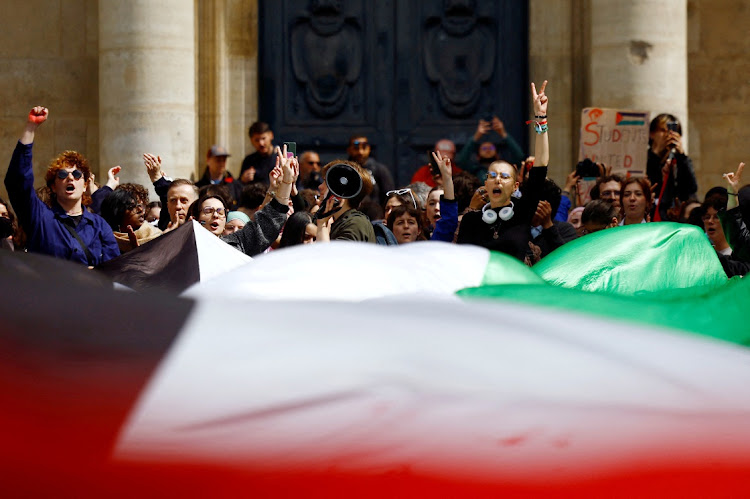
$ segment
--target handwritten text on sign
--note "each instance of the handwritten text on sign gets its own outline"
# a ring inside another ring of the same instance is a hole
[[[631,111],[601,108],[585,108],[582,112],[581,136],[579,154],[579,161],[588,158],[595,162],[600,162],[612,167],[612,173],[616,173],[628,175],[643,175],[646,169],[650,113],[641,111]]]

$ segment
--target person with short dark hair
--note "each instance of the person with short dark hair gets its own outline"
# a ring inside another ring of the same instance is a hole
[[[273,143],[274,135],[269,125],[264,122],[259,121],[254,123],[249,127],[248,132],[251,143],[256,150],[255,152],[246,156],[242,163],[240,173],[240,182],[245,185],[258,182],[265,184],[269,174],[274,168],[276,164],[276,157]]]
[[[94,266],[118,256],[120,252],[111,229],[104,219],[87,211],[84,206],[91,202],[86,190],[91,174],[86,157],[75,151],[66,151],[57,156],[50,165],[45,175],[46,189],[50,198],[50,207],[41,201],[34,190],[34,178],[32,164],[32,149],[36,130],[48,119],[49,111],[45,107],[37,106],[30,111],[23,133],[14,150],[5,179],[5,186],[21,226],[28,237],[27,248],[29,252],[40,253]]]
[[[168,185],[166,197],[166,203],[169,216],[167,217],[160,217],[159,224],[159,229],[163,225],[169,229],[173,229],[183,225],[188,219],[190,206],[199,198],[199,189],[189,179],[176,179]],[[167,223],[163,223],[165,218]]]
[[[720,194],[707,195],[707,197],[701,207],[702,213],[701,217],[706,235],[717,253],[726,256],[732,256],[732,248],[727,240],[722,225],[722,221],[720,216],[725,214],[727,206],[727,197]]]
[[[416,209],[410,205],[406,204],[395,207],[388,216],[386,225],[394,235],[399,245],[414,242],[420,240],[424,240],[422,214],[420,210]]]
[[[372,146],[366,135],[362,134],[355,134],[350,137],[347,152],[349,156],[349,161],[356,163],[370,173],[371,179],[372,191],[369,197],[384,207],[386,199],[386,193],[395,189],[395,183],[388,167],[377,161],[371,156]]]
[[[352,198],[346,199],[338,198],[330,192],[317,215],[317,240],[323,242],[334,240],[344,240],[376,243],[376,236],[370,219],[357,209],[364,198],[372,192],[373,187],[371,174],[356,162],[341,160],[335,160],[325,165],[322,171],[322,177],[326,180],[326,174],[333,166],[340,165],[353,169],[357,174],[361,183],[361,188],[358,194]],[[329,228],[329,220],[333,221]]]
[[[609,202],[613,204],[619,217],[621,206],[621,198],[622,184],[623,180],[621,176],[616,174],[609,175],[604,175],[599,177],[590,192],[591,199],[596,200],[601,199]]]
[[[162,207],[158,222],[158,228],[164,232],[175,229],[186,222],[189,215],[188,211],[190,206],[199,196],[199,189],[190,179],[179,179],[173,180],[165,175],[161,168],[163,160],[160,156],[145,152],[143,156],[148,175],[153,184],[156,193],[160,200]]]
[[[255,214],[262,206],[267,193],[267,189],[265,185],[258,183],[251,183],[243,187],[240,197],[237,210],[245,214],[253,219]]]
[[[616,227],[618,223],[617,211],[611,202],[600,199],[589,201],[584,209],[581,218],[582,228],[582,235],[591,234],[606,229]]]

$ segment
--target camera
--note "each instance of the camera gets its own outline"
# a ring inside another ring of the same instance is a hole
[[[668,130],[671,131],[675,132],[680,133],[680,126],[678,122],[676,121],[668,121],[666,125]]]
[[[601,168],[594,162],[590,158],[586,158],[582,161],[576,165],[576,175],[582,178],[600,177],[602,174]]]

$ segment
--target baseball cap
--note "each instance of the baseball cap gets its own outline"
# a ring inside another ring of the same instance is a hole
[[[208,157],[219,157],[223,156],[226,157],[231,156],[223,146],[216,145],[212,145],[209,151]]]

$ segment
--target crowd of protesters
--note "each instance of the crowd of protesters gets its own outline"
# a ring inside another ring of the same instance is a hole
[[[729,276],[745,274],[750,264],[750,186],[742,186],[743,162],[708,191],[702,203],[696,196],[698,188],[692,162],[683,149],[681,124],[674,115],[661,114],[652,119],[645,177],[612,175],[607,166],[586,160],[576,165],[561,188],[547,177],[549,150],[546,81],[538,89],[531,83],[534,116],[529,122],[535,129],[534,156],[526,156],[498,117],[480,121],[471,140],[458,151],[453,141],[439,139],[428,164],[416,169],[411,185],[396,187],[388,167],[373,158],[367,135],[353,134],[346,150],[348,157],[322,165],[317,152],[308,150],[298,156],[275,144],[270,126],[260,121],[249,126],[250,141],[257,151],[245,157],[237,180],[226,169],[227,150],[214,144],[206,154],[206,168],[198,181],[168,178],[159,154],[143,153],[144,165],[159,199],[151,201],[144,185],[119,183],[120,166],[109,169],[106,184],[98,187],[87,161],[78,151],[64,151],[49,164],[42,188],[34,189],[32,150],[36,129],[48,120],[49,112],[45,107],[32,108],[4,179],[10,203],[0,199],[0,240],[4,249],[42,253],[95,267],[194,220],[220,240],[251,256],[294,245],[341,240],[393,245],[425,240],[477,245],[511,255],[531,266],[570,240],[616,226],[667,221],[692,224],[702,228]]]

